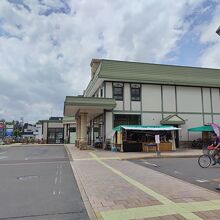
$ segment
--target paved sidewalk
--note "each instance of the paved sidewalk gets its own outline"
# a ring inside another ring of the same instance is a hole
[[[79,150],[72,145],[66,145],[69,155],[72,159],[71,164],[75,175],[85,204],[91,219],[116,220],[138,219],[165,220],[180,220],[184,219],[195,220],[204,219],[209,220],[220,219],[220,194],[208,190],[152,170],[127,161],[126,158],[138,158],[155,157],[155,153],[125,153],[95,150]],[[185,150],[187,151],[163,153],[160,156],[178,156],[182,157],[197,156],[201,154],[201,151],[195,150]]]

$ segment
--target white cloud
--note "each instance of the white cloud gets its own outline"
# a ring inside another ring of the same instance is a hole
[[[204,67],[220,68],[220,58],[219,60],[220,54],[220,36],[215,33],[218,27],[220,26],[220,3],[218,3],[219,5],[216,7],[212,18],[211,21],[207,22],[203,25],[199,26],[197,30],[200,32],[200,42],[205,45],[205,48],[202,53],[200,58],[198,60],[199,64]]]
[[[19,6],[5,1],[0,1],[0,77],[1,95],[7,99],[1,99],[2,105],[0,113],[0,118],[15,119],[23,118],[30,121],[46,118],[51,115],[51,108],[53,115],[62,115],[65,95],[77,95],[82,93],[90,79],[90,62],[92,58],[103,58],[149,62],[157,62],[166,61],[168,54],[178,48],[178,41],[189,28],[189,24],[184,18],[192,12],[205,1],[201,0],[184,0],[180,1],[172,0],[161,1],[157,0],[130,0],[129,4],[122,0],[111,1],[107,0],[100,1],[96,0],[90,1],[84,0],[44,1],[40,4],[36,1],[23,0]]]

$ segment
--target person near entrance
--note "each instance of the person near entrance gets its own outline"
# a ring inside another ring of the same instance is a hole
[[[100,138],[98,137],[100,136],[96,137],[96,139],[93,146],[96,147],[97,147],[101,148],[102,144],[102,142]]]

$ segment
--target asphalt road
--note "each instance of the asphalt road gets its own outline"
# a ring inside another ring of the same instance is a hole
[[[4,219],[23,220],[70,220],[80,219],[84,220],[89,219],[86,212],[77,184],[73,175],[71,167],[64,146],[46,146],[22,147],[4,147],[0,149],[0,220]]]
[[[216,187],[218,187],[220,183],[220,166],[218,165],[212,167],[206,168],[201,168],[198,164],[198,158],[160,158],[158,159],[152,159],[132,160],[132,162],[136,163],[142,166],[148,167],[149,168],[166,174],[185,181],[194,184],[208,189],[213,191],[220,192],[216,190]]]

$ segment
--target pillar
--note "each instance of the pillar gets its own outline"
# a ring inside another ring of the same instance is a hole
[[[81,126],[80,121],[80,116],[76,117],[76,141],[75,146],[78,147],[79,147],[80,135]]]
[[[175,151],[176,149],[176,144],[175,137],[176,139],[175,135],[175,131],[173,130],[171,131],[172,139],[172,150]]]
[[[79,148],[82,149],[86,149],[87,147],[87,113],[80,113],[80,133]]]

